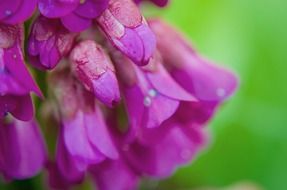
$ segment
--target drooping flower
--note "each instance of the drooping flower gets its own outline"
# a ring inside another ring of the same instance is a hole
[[[88,166],[92,164],[96,164],[102,162],[105,158],[117,159],[118,153],[114,146],[113,142],[107,128],[100,109],[94,98],[93,94],[85,90],[83,86],[66,71],[57,71],[51,75],[49,81],[59,109],[62,134],[58,138],[64,138],[59,140],[59,142],[63,142],[65,149],[62,149],[68,152],[60,155],[65,155],[69,154],[70,159],[74,164],[75,170],[81,172],[85,172]],[[70,168],[62,166],[64,167],[58,167],[62,170]],[[65,172],[68,176],[69,174],[73,175],[73,172]],[[66,159],[58,157],[57,160],[58,161]],[[68,180],[71,177],[67,176]]]
[[[116,189],[121,190],[131,190],[138,189],[139,184],[141,175],[132,167],[128,161],[125,156],[125,152],[127,149],[129,141],[126,134],[121,131],[118,120],[122,120],[122,118],[117,114],[115,110],[110,110],[106,117],[107,124],[110,126],[109,130],[114,140],[116,146],[119,152],[119,157],[115,160],[107,159],[101,163],[96,165],[92,165],[89,169],[89,171],[95,184],[97,189],[104,190],[112,190]],[[113,179],[113,183],[111,183],[110,179]]]
[[[50,19],[40,16],[34,21],[29,37],[28,44],[28,53],[30,57],[30,63],[36,67],[40,69],[52,69],[59,63],[61,59],[69,53],[72,47],[74,41],[77,34],[69,32],[61,23],[59,19]]]
[[[124,139],[125,143],[122,144],[126,147],[122,153],[127,161],[140,175],[160,178],[169,176],[180,165],[186,164],[192,160],[205,143],[205,139],[202,129],[202,125],[196,125],[196,116],[190,116],[188,121],[181,120],[182,115],[181,110],[183,105],[197,104],[199,101],[186,91],[178,84],[174,80],[162,65],[162,61],[159,54],[155,54],[153,58],[146,67],[138,68],[127,59],[118,57],[115,57],[114,61],[120,78],[129,120],[129,132]],[[192,114],[193,110],[185,110],[187,114]]]
[[[121,83],[127,111],[129,118],[129,122],[131,129],[138,130],[142,128],[154,128],[160,126],[162,122],[163,122],[173,115],[177,109],[181,101],[196,101],[196,99],[177,84],[169,75],[162,65],[160,55],[154,56],[146,67],[140,68],[131,63],[131,61],[123,57],[115,57],[114,60]]]
[[[198,110],[193,115],[197,115],[199,120],[206,122],[211,116],[217,106],[233,94],[237,86],[237,80],[234,74],[227,70],[220,67],[215,64],[213,64],[198,54],[194,48],[182,36],[170,26],[159,20],[151,20],[149,22],[150,26],[158,38],[157,47],[162,56],[164,65],[176,82],[182,86],[187,91],[200,101],[197,103],[190,103],[189,106],[186,105],[182,108],[186,110],[181,112],[184,112],[188,113],[188,110]],[[188,114],[184,114],[188,117],[193,117]],[[200,117],[198,113],[203,113]]]
[[[10,24],[12,25],[19,24],[23,22],[29,18],[31,16],[32,16],[34,10],[35,10],[37,3],[38,0],[28,0],[30,1],[24,0],[2,0],[0,3],[0,23]]]
[[[91,40],[86,40],[81,42],[75,47],[71,53],[70,58],[71,66],[74,73],[77,77],[82,83],[88,91],[92,92],[99,100],[105,104],[110,107],[119,102],[120,98],[120,94],[117,80],[115,74],[115,70],[109,58],[101,47],[95,42]]]
[[[64,0],[39,0],[38,6],[40,11],[45,17],[52,18],[59,18],[65,27],[74,32],[79,32],[84,30],[91,26],[92,20],[96,18],[107,8],[109,0],[72,0],[68,1]]]
[[[215,112],[217,107],[233,93],[237,84],[236,77],[230,72],[216,66],[201,57],[183,37],[169,26],[158,20],[151,20],[148,25],[137,6],[143,0],[38,0],[40,14],[33,23],[27,45],[23,41],[23,29],[17,25],[7,25],[25,21],[30,16],[37,1],[25,2],[21,0],[12,0],[0,3],[0,153],[0,172],[8,178],[21,179],[35,175],[45,160],[45,151],[41,137],[34,121],[25,122],[17,120],[29,120],[33,118],[33,106],[30,93],[34,92],[41,97],[41,93],[25,66],[22,47],[28,47],[28,52],[31,63],[38,68],[44,70],[56,68],[48,75],[47,104],[50,113],[46,117],[52,120],[46,123],[42,121],[48,127],[52,123],[60,129],[52,135],[51,141],[57,141],[55,150],[49,146],[56,156],[47,163],[50,187],[58,189],[68,189],[74,185],[83,182],[87,172],[91,175],[100,190],[111,190],[115,189],[132,190],[137,188],[142,177],[160,178],[168,177],[180,166],[188,163],[194,159],[199,150],[203,148],[206,142],[204,127]],[[169,0],[150,0],[156,5],[165,6]],[[45,118],[45,109],[37,115],[41,119]],[[122,105],[120,101],[120,91],[124,100]],[[36,75],[42,79],[41,72]],[[5,116],[10,112],[13,117]]]
[[[136,171],[142,175],[157,178],[162,178],[170,176],[178,167],[184,164],[188,164],[195,157],[199,150],[203,148],[205,144],[205,137],[201,126],[196,127],[191,124],[187,124],[183,125],[179,123],[169,120],[157,128],[143,130],[141,136],[144,137],[133,142],[128,145],[124,154],[128,162]]]
[[[73,185],[81,183],[84,180],[86,168],[82,168],[77,161],[69,152],[64,142],[63,131],[61,128],[58,137],[55,157],[55,161],[50,161],[47,166],[49,183],[50,187],[57,189],[67,189]]]
[[[163,58],[163,63],[168,69],[170,73],[175,79],[179,83],[192,94],[199,99],[205,101],[221,101],[225,99],[231,95],[234,91],[236,87],[237,82],[235,76],[229,71],[213,64],[202,57],[197,53],[193,46],[188,43],[183,37],[170,26],[163,22],[159,20],[151,20],[149,23],[154,32],[157,36],[158,40],[157,46]]]
[[[0,90],[0,117],[4,116],[9,112],[15,117],[21,120],[30,120],[33,116],[33,106],[32,101],[30,96],[30,92],[35,92],[38,96],[42,96],[39,89],[33,80],[27,69],[25,65],[21,46],[23,41],[23,28],[18,25],[11,26],[13,25],[0,24]]]
[[[139,65],[146,65],[154,52],[156,43],[155,37],[153,33],[150,29],[144,18],[141,14],[138,8],[132,0],[111,0],[107,9],[97,18],[97,22],[111,43],[124,54],[130,58],[133,62]]]
[[[11,118],[12,121],[7,121],[4,119],[0,119],[0,170],[4,175],[8,179],[23,179],[30,178],[36,175],[43,167],[45,163],[46,159],[46,154],[44,142],[40,131],[35,121],[24,122],[16,119]]]

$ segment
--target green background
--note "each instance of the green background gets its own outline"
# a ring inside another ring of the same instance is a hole
[[[240,86],[235,96],[224,105],[209,126],[211,141],[210,145],[190,166],[179,169],[175,175],[168,180],[161,183],[156,189],[187,189],[198,186],[212,186],[221,187],[244,181],[249,181],[261,185],[264,189],[277,190],[287,190],[287,184],[287,62],[287,0],[173,0],[168,9],[150,13],[164,17],[183,31],[197,47],[200,52],[209,58],[234,70],[240,76]]]
[[[248,181],[258,184],[268,190],[287,190],[287,59],[287,0],[171,0],[172,2],[168,8],[159,10],[149,6],[145,11],[147,15],[157,15],[163,17],[179,28],[190,38],[201,53],[209,58],[234,70],[240,78],[240,86],[235,96],[223,105],[219,112],[208,127],[211,137],[210,144],[191,165],[181,168],[171,178],[158,183],[154,182],[148,182],[145,189],[170,190],[192,189],[196,187],[222,187],[244,181]],[[0,184],[0,189],[39,189],[41,185],[39,180],[29,180],[6,185]]]

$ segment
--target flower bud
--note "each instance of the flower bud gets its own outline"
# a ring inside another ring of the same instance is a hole
[[[130,0],[111,0],[108,7],[97,19],[98,23],[109,40],[114,46],[127,56],[135,63],[139,65],[145,65],[147,64],[155,49],[156,41],[155,37],[153,33],[150,29],[140,12],[137,6]]]
[[[72,65],[73,72],[82,83],[88,91],[92,92],[101,102],[109,106],[112,106],[117,103],[120,99],[120,95],[118,83],[115,74],[114,68],[109,58],[101,47],[91,40],[86,40],[81,42],[75,47],[71,53],[70,57],[70,61]]]
[[[76,34],[70,32],[61,24],[60,20],[56,19],[50,19],[40,16],[34,21],[32,28],[29,38],[28,45],[28,55],[29,53],[31,63],[37,68],[46,70],[48,69],[52,69],[57,66],[61,59],[69,53],[71,49],[76,36]]]

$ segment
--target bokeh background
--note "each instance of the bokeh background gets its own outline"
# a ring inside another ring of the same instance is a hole
[[[183,31],[195,45],[202,54],[211,59],[234,70],[240,78],[240,87],[235,96],[223,105],[208,127],[210,131],[211,143],[190,165],[179,169],[171,178],[158,182],[146,182],[143,189],[148,190],[152,189],[159,190],[183,190],[196,189],[200,187],[216,187],[220,188],[239,183],[254,183],[267,190],[287,190],[287,184],[287,60],[287,0],[172,0],[168,8],[159,10],[152,6],[144,7],[145,14],[149,16],[159,16],[163,17]],[[39,175],[36,179],[16,182],[8,185],[0,184],[0,189],[38,189],[42,187]],[[90,189],[83,186],[79,189]]]
[[[196,187],[222,187],[248,181],[260,185],[263,189],[278,190],[287,190],[287,184],[287,62],[287,0],[173,0],[168,9],[157,11],[150,11],[149,14],[162,16],[182,30],[197,47],[200,52],[209,58],[234,70],[240,76],[240,87],[235,96],[222,106],[218,115],[214,118],[209,127],[212,138],[210,146],[189,166],[179,169],[174,176],[158,185],[156,189],[168,190],[185,189],[192,189]]]

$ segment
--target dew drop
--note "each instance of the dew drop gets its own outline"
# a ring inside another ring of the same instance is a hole
[[[157,91],[155,89],[151,89],[148,91],[148,95],[151,97],[155,97],[157,95]]]
[[[147,107],[149,107],[150,106],[152,102],[151,98],[147,96],[147,97],[144,98],[143,104]]]
[[[223,97],[227,94],[226,93],[225,89],[221,88],[218,88],[216,91],[217,96],[219,97]]]
[[[15,54],[13,54],[13,58],[16,59],[17,57],[17,55]]]

